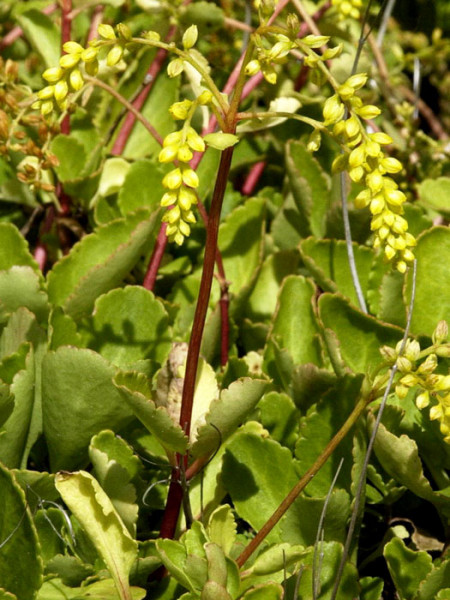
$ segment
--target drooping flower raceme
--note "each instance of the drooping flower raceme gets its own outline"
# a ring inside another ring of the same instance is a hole
[[[373,105],[364,105],[360,97],[354,93],[367,82],[367,75],[362,73],[351,76],[344,84],[338,87],[335,94],[326,101],[323,109],[324,125],[331,128],[332,136],[347,150],[333,162],[333,172],[348,171],[351,180],[364,185],[365,189],[359,193],[355,200],[355,207],[360,208],[368,207],[372,215],[371,228],[374,234],[374,247],[383,247],[385,259],[393,262],[398,271],[404,273],[414,259],[412,249],[417,241],[408,231],[408,223],[403,216],[406,197],[395,182],[389,175],[400,172],[403,166],[397,159],[385,155],[383,147],[394,142],[391,137],[382,132],[368,134],[361,120],[373,119],[381,113],[380,109]]]
[[[203,92],[196,101],[185,100],[172,105],[170,111],[174,119],[185,121],[184,127],[179,131],[171,133],[164,139],[163,146],[158,158],[161,163],[177,162],[175,168],[166,174],[162,183],[167,190],[160,202],[161,206],[168,209],[163,218],[167,225],[166,233],[169,240],[181,245],[186,237],[190,236],[190,225],[197,221],[191,207],[197,203],[197,196],[195,190],[199,184],[199,180],[195,171],[189,166],[189,162],[193,157],[193,152],[205,152],[205,143],[201,136],[190,126],[190,119],[197,105],[208,104],[212,98],[211,92]]]
[[[332,5],[337,8],[340,20],[347,19],[345,18],[359,19],[361,15],[360,9],[364,6],[362,0],[332,0]]]
[[[395,391],[398,398],[404,399],[412,387],[417,389],[415,403],[420,410],[430,407],[429,415],[431,420],[439,420],[440,430],[446,443],[450,443],[450,375],[436,373],[439,357],[450,358],[450,345],[446,342],[448,335],[448,327],[445,321],[439,322],[433,335],[433,347],[422,352],[419,343],[415,340],[407,340],[404,350],[399,357],[402,342],[398,343],[395,349],[387,347],[381,348],[381,353],[390,364],[396,363],[401,376],[396,386]]]

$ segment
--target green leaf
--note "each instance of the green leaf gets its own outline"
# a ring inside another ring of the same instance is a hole
[[[395,584],[397,592],[402,600],[411,600],[416,597],[418,587],[432,569],[432,558],[426,551],[415,551],[408,549],[400,538],[395,538],[386,544],[383,553],[389,569],[390,574]]]
[[[294,444],[296,438],[299,419],[299,413],[292,399],[286,394],[275,392],[271,392],[263,396],[257,407],[260,413],[260,420],[264,428],[268,430],[272,438],[284,445],[291,448]]]
[[[255,530],[259,530],[268,519],[290,491],[297,481],[297,476],[294,466],[291,452],[274,441],[268,438],[263,439],[253,434],[238,433],[227,446],[223,462],[222,480],[224,485],[231,497],[239,517],[247,521]],[[279,526],[276,526],[266,538],[269,542],[279,541]]]
[[[302,364],[311,362],[320,364],[321,360],[318,344],[318,329],[313,309],[313,301],[315,294],[315,288],[313,283],[302,276],[291,275],[285,278],[279,294],[277,309],[275,313],[272,326],[269,333],[269,338],[265,353],[265,362],[268,366],[269,374],[272,374],[271,362],[273,361],[274,351],[270,338],[275,338],[278,342],[279,347],[288,351],[293,360],[294,364]]]
[[[136,524],[138,516],[138,510],[136,488],[132,482],[140,469],[140,461],[133,453],[132,449],[125,441],[118,437],[111,431],[105,430],[93,438],[89,447],[89,456],[94,468],[96,478],[108,496],[131,535],[136,536]]]
[[[339,291],[350,299],[354,305],[359,306],[351,274],[347,252],[346,242],[342,240],[318,240],[314,238],[308,238],[300,243],[299,249],[304,263],[314,277],[316,282],[324,291],[335,292]],[[372,264],[375,258],[373,250],[369,248],[353,243],[355,262],[364,296],[367,295]]]
[[[11,414],[14,408],[14,395],[11,393],[10,386],[0,380],[0,428],[5,423]],[[1,443],[1,436],[2,430],[0,430],[0,445]]]
[[[265,260],[262,266],[246,306],[246,315],[251,319],[255,321],[264,320],[270,320],[275,312],[279,292],[283,279],[296,271],[299,261],[299,255],[297,251],[286,251],[270,254]]]
[[[361,591],[360,600],[381,600],[384,586],[384,581],[377,577],[362,577],[359,582],[361,586]]]
[[[128,578],[131,567],[137,556],[137,542],[131,538],[126,528],[114,508],[110,500],[97,481],[90,475],[83,471],[73,473],[58,473],[55,478],[55,485],[64,501],[71,511],[81,524],[104,561],[114,581],[121,600],[131,600]]]
[[[4,307],[7,312],[13,312],[20,307],[25,307],[35,314],[39,322],[46,321],[49,313],[49,308],[47,295],[42,289],[42,276],[38,275],[34,269],[28,266],[15,266],[7,271],[0,271],[0,304]]]
[[[320,318],[324,327],[334,332],[340,345],[340,351],[345,362],[353,371],[364,373],[369,367],[373,368],[383,360],[378,349],[384,345],[395,346],[402,336],[402,331],[396,327],[382,323],[373,317],[366,315],[359,310],[351,306],[347,300],[338,295],[326,293],[321,295],[318,304]]]
[[[161,407],[157,407],[152,399],[152,393],[146,377],[137,373],[127,373],[119,372],[113,382],[121,396],[136,416],[152,434],[156,437],[163,447],[170,451],[177,452],[184,454],[187,447],[187,438],[179,425],[174,423],[165,408]]]
[[[14,224],[4,222],[0,222],[0,270],[7,270],[15,266],[28,266],[37,272],[39,272],[38,266],[31,254],[27,243],[25,239]]]
[[[171,346],[171,331],[167,314],[162,303],[156,299],[153,293],[140,286],[126,286],[128,287],[113,290],[99,297],[95,303],[94,313],[91,319],[91,332],[86,344],[117,366],[124,368],[141,359],[152,359],[160,363],[166,358]]]
[[[436,179],[425,179],[418,184],[417,188],[419,199],[419,203],[426,208],[441,213],[445,216],[450,216],[450,177],[439,177]]]
[[[72,248],[71,252],[57,263],[48,275],[48,292],[50,301],[63,308],[71,316],[76,319],[90,312],[97,297],[118,285],[134,266],[140,257],[147,249],[158,216],[154,213],[149,219],[146,212],[138,212],[98,228],[96,232],[86,236]]]
[[[252,573],[256,575],[264,575],[276,573],[280,571],[294,563],[299,561],[305,554],[305,548],[299,545],[295,546],[291,545],[288,543],[283,543],[279,544],[276,544],[262,551],[257,557],[251,568]]]
[[[91,202],[94,205],[98,198],[107,197],[119,192],[124,184],[126,176],[131,168],[131,166],[129,162],[120,157],[113,157],[108,159],[104,162],[97,192]]]
[[[305,546],[313,546],[316,542],[321,517],[325,503],[325,497],[318,498],[301,495],[296,500],[284,517],[281,525],[282,539],[292,544],[301,544]],[[346,537],[348,521],[351,511],[350,495],[344,489],[334,489],[329,499],[323,524],[324,541],[337,541],[343,543]],[[305,493],[312,493],[308,486]]]
[[[431,336],[439,320],[445,319],[450,323],[450,305],[448,301],[450,293],[450,283],[448,275],[447,265],[450,258],[450,230],[446,227],[435,227],[418,237],[417,246],[414,251],[417,259],[417,272],[415,301],[411,324],[411,334]],[[410,268],[406,281],[406,300],[410,298],[413,274]]]
[[[35,372],[34,353],[31,348],[26,359],[26,364],[25,369],[20,371],[15,375],[10,389],[14,397],[14,409],[6,422],[4,423],[0,437],[0,459],[7,467],[12,468],[19,467],[23,462],[27,445],[27,439],[32,416],[35,397]]]
[[[237,144],[239,140],[238,136],[228,133],[218,132],[208,134],[203,138],[207,145],[215,149],[222,151]]]
[[[80,588],[76,588],[65,586],[58,577],[45,582],[39,591],[36,600],[117,600],[118,597],[115,582],[111,579],[103,579],[87,585],[84,585]],[[147,592],[143,589],[131,586],[130,591],[131,595],[129,596],[130,600],[142,600]]]
[[[51,152],[59,159],[59,165],[54,168],[56,172],[59,180],[63,182],[68,181],[72,181],[78,178],[82,173],[87,160],[86,152],[83,144],[71,136],[63,134],[58,134],[52,141],[50,148]]]
[[[292,193],[304,224],[301,228],[306,232],[311,233],[317,237],[324,237],[326,213],[331,203],[330,192],[330,180],[328,175],[323,171],[318,162],[306,148],[302,142],[292,141],[287,144],[286,155],[286,168]]]
[[[218,243],[222,256],[226,277],[230,284],[229,291],[236,295],[242,288],[250,282],[255,270],[260,262],[263,239],[263,228],[265,216],[264,200],[260,198],[253,198],[246,201],[244,205],[235,209],[220,226]]]
[[[165,137],[175,129],[175,124],[168,112],[171,105],[177,101],[180,83],[179,78],[169,78],[165,72],[161,72],[157,78],[147,99],[141,111],[142,115],[148,120],[163,138]],[[160,145],[140,122],[136,122],[128,139],[124,151],[123,156],[128,159],[138,159],[150,155],[154,155],[160,151]]]
[[[192,447],[191,452],[194,457],[207,455],[213,451],[233,433],[257,404],[268,386],[268,382],[260,379],[243,378],[234,382],[226,389],[222,391],[219,398],[212,401],[204,418],[207,423],[198,429],[197,438]]]
[[[118,204],[123,215],[125,215],[142,207],[146,207],[153,211],[158,207],[162,196],[166,191],[162,184],[164,173],[157,165],[154,161],[146,160],[138,160],[131,165],[120,188],[118,199]]]
[[[325,542],[319,545],[320,556],[319,561],[320,573],[319,578],[320,600],[330,600],[342,554],[342,545],[336,542]],[[346,561],[336,598],[340,600],[352,600],[355,598],[359,598],[360,590],[358,573],[354,565]],[[314,548],[311,548],[309,553],[302,562],[304,568],[299,586],[299,599],[304,600],[310,600],[313,581],[313,574]]]
[[[53,352],[49,352],[44,358],[42,367],[43,413],[44,431],[49,449],[52,470],[77,468],[86,464],[88,459],[88,448],[91,437],[104,429],[106,424],[113,430],[119,429],[131,421],[132,413],[115,387],[112,380],[117,369],[99,355],[90,350],[62,346]]]
[[[416,442],[404,434],[398,437],[387,430],[385,426],[381,423],[378,429],[374,447],[375,454],[382,467],[394,480],[406,487],[417,496],[430,502],[445,515],[450,515],[450,498],[444,494],[434,491],[424,474]],[[374,417],[369,414],[370,422],[373,427]]]
[[[448,559],[443,561],[440,565],[434,567],[432,571],[427,576],[423,582],[419,585],[419,592],[417,596],[417,600],[433,600],[438,597],[438,592],[444,587],[449,585],[450,579],[450,560]]]
[[[222,505],[214,510],[209,519],[207,530],[208,536],[211,542],[218,544],[227,556],[236,538],[236,530],[237,528],[231,507],[228,505]]]
[[[1,508],[0,531],[0,581],[3,589],[15,595],[21,600],[33,600],[42,582],[42,560],[37,535],[24,493],[15,480],[12,473],[0,464],[0,504]]]
[[[81,340],[81,336],[77,331],[77,327],[75,321],[68,315],[66,315],[61,307],[55,307],[52,311],[49,320],[49,350],[55,350],[59,347],[65,345],[70,345],[78,347],[82,347],[84,345]]]
[[[268,582],[256,586],[246,591],[244,595],[242,596],[242,600],[282,600],[284,593],[283,588],[280,584],[272,582]]]
[[[156,542],[156,547],[163,563],[172,576],[183,586],[194,593],[195,588],[188,576],[186,570],[187,553],[185,547],[182,543],[168,539],[158,539]]]
[[[321,400],[308,411],[307,416],[302,419],[300,423],[299,435],[295,450],[301,474],[311,467],[324,448],[345,422],[352,411],[358,399],[363,379],[363,375],[355,376],[348,376],[338,380],[335,386],[327,392]],[[308,485],[306,493],[312,496],[325,497],[337,470],[340,461],[344,456],[344,462],[336,484],[350,492],[352,463],[351,456],[353,444],[351,435],[347,435],[339,445],[330,458]]]
[[[24,32],[26,37],[33,47],[40,55],[44,61],[47,68],[57,66],[59,61],[61,40],[60,31],[53,21],[49,17],[38,10],[32,9],[17,15],[17,19]]]

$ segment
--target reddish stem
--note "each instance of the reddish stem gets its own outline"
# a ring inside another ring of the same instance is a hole
[[[152,291],[154,287],[162,258],[164,254],[167,243],[167,237],[166,235],[167,223],[162,222],[160,228],[152,255],[150,259],[148,269],[143,282],[143,287],[148,290]]]
[[[95,38],[97,34],[98,27],[102,22],[104,7],[100,4],[95,7],[91,18],[91,22],[87,38],[88,42]]]
[[[196,308],[189,346],[186,364],[186,373],[183,388],[183,395],[180,414],[180,425],[189,437],[190,431],[193,400],[200,348],[204,329],[214,271],[221,209],[232,158],[233,147],[223,150],[221,158],[209,215],[201,282]],[[180,484],[172,483],[169,492],[169,497],[161,528],[167,536],[172,538],[175,533],[181,502],[179,495],[181,489]],[[174,470],[173,475],[179,482],[179,472]],[[178,458],[178,460],[187,462],[187,456]]]
[[[253,194],[256,186],[259,180],[263,173],[266,166],[266,161],[261,161],[254,164],[250,170],[242,187],[242,194],[249,196]]]

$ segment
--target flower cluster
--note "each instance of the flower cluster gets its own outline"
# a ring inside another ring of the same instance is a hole
[[[361,14],[360,9],[362,8],[363,4],[362,0],[332,0],[332,5],[336,7],[338,11],[340,20],[347,18],[359,19]]]
[[[205,90],[196,101],[185,100],[172,105],[170,111],[173,118],[186,121],[182,130],[169,134],[164,140],[162,149],[159,154],[159,162],[164,163],[176,162],[176,167],[165,175],[162,182],[167,191],[162,198],[160,204],[168,209],[162,220],[168,223],[166,233],[169,240],[181,245],[186,237],[190,236],[190,224],[195,223],[196,219],[191,207],[197,203],[197,196],[195,190],[199,184],[199,180],[195,171],[189,167],[189,162],[193,157],[193,151],[203,152],[205,148],[205,143],[201,136],[190,126],[190,119],[197,105],[206,104],[212,101],[212,94]]]
[[[402,171],[402,164],[395,158],[386,156],[382,147],[392,143],[392,138],[385,133],[379,132],[368,134],[360,120],[373,119],[382,112],[374,105],[364,105],[360,97],[354,93],[367,82],[367,75],[362,73],[351,76],[345,83],[337,87],[336,94],[326,100],[323,110],[324,126],[332,126],[332,135],[347,151],[338,157],[333,164],[333,171],[337,172],[347,170],[352,181],[363,184],[365,189],[359,193],[355,200],[355,207],[360,208],[369,207],[372,216],[371,227],[374,234],[374,247],[383,247],[386,259],[393,262],[398,270],[403,273],[415,257],[411,249],[415,246],[417,240],[407,231],[408,223],[402,216],[406,197],[392,178],[387,175]]]
[[[60,58],[58,67],[51,67],[44,72],[42,76],[49,84],[37,93],[38,99],[31,107],[37,109],[44,115],[50,114],[57,107],[63,111],[69,107],[69,94],[80,90],[84,84],[84,74],[95,76],[99,67],[98,56],[100,48],[104,46],[110,47],[106,57],[106,65],[115,66],[122,58],[126,43],[131,40],[131,33],[128,27],[122,23],[117,26],[117,36],[112,26],[102,23],[98,28],[99,39],[92,40],[87,48],[74,41],[68,41],[63,45],[64,55]]]
[[[446,321],[440,321],[433,335],[433,346],[429,349],[422,352],[419,343],[415,340],[408,340],[400,357],[402,342],[398,343],[396,348],[383,347],[381,351],[384,357],[392,364],[396,362],[401,375],[395,390],[396,394],[400,399],[404,399],[411,388],[418,388],[415,400],[417,407],[422,410],[432,404],[429,415],[431,420],[438,420],[440,424],[440,430],[444,437],[445,442],[450,443],[450,375],[443,375],[435,372],[438,365],[438,357],[450,357],[450,345],[446,342],[448,335],[448,327]],[[424,361],[419,363],[426,353],[427,355]]]
[[[249,62],[246,67],[245,72],[248,76],[252,76],[261,71],[265,79],[271,84],[275,84],[277,80],[277,74],[274,65],[286,63],[286,58],[290,51],[294,49],[298,49],[304,53],[304,61],[307,66],[314,68],[320,60],[324,61],[333,58],[341,51],[341,47],[328,49],[321,55],[311,52],[311,49],[321,47],[329,41],[329,36],[323,36],[309,35],[301,39],[297,39],[297,35],[299,27],[298,22],[292,14],[288,18],[286,33],[272,34],[275,42],[271,47],[266,48],[263,43],[263,39],[258,35],[254,35],[253,38],[256,48],[256,53],[257,57]]]

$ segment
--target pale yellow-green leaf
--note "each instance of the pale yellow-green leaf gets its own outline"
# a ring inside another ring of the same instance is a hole
[[[64,501],[90,538],[107,567],[114,581],[121,600],[131,600],[132,596],[130,590],[128,578],[130,570],[137,556],[137,542],[132,539],[109,498],[95,479],[88,472],[81,471],[73,473],[61,472],[55,476],[55,485]]]

